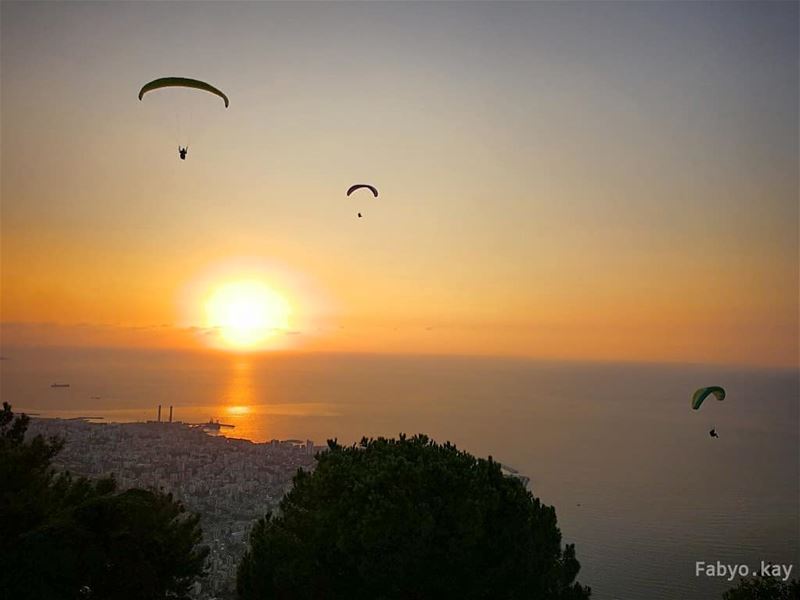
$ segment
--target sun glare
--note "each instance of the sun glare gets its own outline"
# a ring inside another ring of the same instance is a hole
[[[235,281],[220,286],[209,297],[205,306],[207,326],[218,330],[221,341],[228,348],[240,350],[251,350],[261,348],[269,338],[276,334],[285,332],[289,325],[290,308],[285,299],[263,283],[258,281]]]

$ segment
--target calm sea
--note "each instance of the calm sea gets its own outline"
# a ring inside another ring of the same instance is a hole
[[[688,600],[718,598],[732,583],[695,574],[695,561],[759,566],[761,560],[794,565],[794,576],[800,569],[800,501],[799,390],[797,370],[750,370],[708,366],[536,362],[504,359],[335,355],[278,355],[250,357],[148,351],[3,348],[1,398],[18,408],[48,416],[100,416],[117,421],[155,419],[157,405],[162,403],[165,419],[172,404],[176,421],[205,422],[211,417],[237,426],[227,434],[259,441],[292,438],[353,442],[361,437],[423,432],[440,441],[450,441],[479,456],[490,455],[530,476],[532,493],[555,506],[565,542],[575,543],[582,566],[579,581],[592,586],[596,599]],[[729,394],[724,403],[708,399],[699,412],[689,409],[691,391],[703,385],[723,385]],[[708,437],[712,426],[719,432],[719,440]],[[51,388],[51,383],[69,383],[69,388]]]

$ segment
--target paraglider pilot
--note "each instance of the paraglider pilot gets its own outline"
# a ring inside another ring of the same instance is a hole
[[[713,438],[719,438],[719,437],[714,427],[709,431],[709,435]]]
[[[178,149],[181,160],[185,160],[188,152],[188,146],[184,147],[178,146]]]

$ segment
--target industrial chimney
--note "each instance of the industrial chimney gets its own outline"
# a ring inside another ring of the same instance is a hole
[[[161,409],[162,407],[159,403],[158,408],[158,415],[157,420],[160,424],[161,420]]]
[[[173,407],[174,406],[170,405],[169,410],[169,422],[172,423],[173,419]]]

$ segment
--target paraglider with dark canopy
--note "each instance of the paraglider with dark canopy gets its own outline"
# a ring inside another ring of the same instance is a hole
[[[140,90],[138,96],[140,102],[147,93],[165,88],[183,88],[194,89],[204,91],[217,96],[222,99],[226,109],[229,105],[229,100],[226,94],[217,88],[208,83],[199,80],[181,77],[164,77],[152,81],[144,85]],[[188,144],[184,146],[179,144],[178,147],[179,156],[181,160],[186,160],[188,152]]]
[[[348,197],[357,190],[364,188],[370,190],[375,198],[379,197],[378,196],[378,190],[373,186],[369,184],[354,184],[348,188],[346,194]],[[362,218],[363,216],[361,212],[357,213],[358,218]]]

